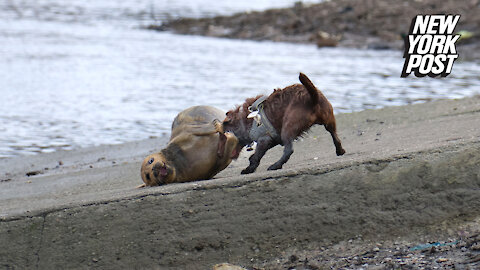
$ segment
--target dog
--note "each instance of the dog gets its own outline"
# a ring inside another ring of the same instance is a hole
[[[289,159],[293,152],[293,140],[307,131],[313,124],[322,124],[331,135],[336,149],[337,156],[343,155],[345,151],[336,132],[336,123],[332,106],[325,96],[319,91],[305,74],[300,73],[299,79],[302,84],[295,84],[282,89],[276,89],[269,97],[260,95],[254,98],[247,98],[243,105],[237,107],[233,110],[228,111],[223,122],[223,130],[227,132],[233,132],[238,139],[241,146],[251,145],[255,140],[257,144],[255,152],[249,159],[249,166],[240,172],[247,175],[255,171],[267,150],[279,144],[284,146],[283,156],[267,169],[274,170],[280,169]]]
[[[220,119],[224,118],[225,112],[219,109],[208,106],[193,106],[179,113],[172,124],[172,131],[169,143],[166,147],[159,152],[148,156],[144,160],[141,167],[141,177],[144,183],[137,187],[154,186],[175,183],[209,179],[228,166],[232,160],[237,158],[242,148],[238,144],[238,139],[231,133],[224,133]]]

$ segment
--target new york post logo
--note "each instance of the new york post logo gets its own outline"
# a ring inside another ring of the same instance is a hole
[[[401,77],[407,77],[413,71],[416,77],[422,77],[427,76],[434,77],[440,75],[444,78],[451,73],[454,62],[458,57],[455,43],[461,35],[453,35],[456,25],[460,18],[460,15],[418,15],[413,18],[408,36],[405,41],[405,49],[404,56],[405,60]]]

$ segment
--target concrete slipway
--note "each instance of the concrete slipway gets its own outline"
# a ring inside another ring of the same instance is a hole
[[[331,244],[361,234],[365,237],[382,238],[408,234],[413,231],[427,231],[433,225],[469,221],[480,215],[480,96],[459,100],[444,100],[422,104],[365,111],[337,116],[338,130],[348,154],[336,158],[330,135],[321,127],[316,127],[306,136],[295,143],[293,156],[281,171],[266,171],[267,166],[280,157],[282,149],[277,147],[268,152],[257,172],[246,176],[240,176],[240,170],[247,165],[249,153],[242,153],[241,157],[212,180],[141,189],[134,188],[141,182],[139,174],[141,160],[149,153],[159,149],[166,143],[164,138],[130,143],[0,160],[0,268],[9,269],[122,269],[211,269],[214,264],[227,261],[249,267],[274,258],[287,249],[306,249]]]

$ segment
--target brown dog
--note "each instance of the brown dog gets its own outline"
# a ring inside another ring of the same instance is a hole
[[[158,153],[147,156],[144,160],[141,167],[141,176],[144,184],[138,187],[162,185],[165,184],[209,179],[228,166],[232,160],[237,158],[242,148],[238,144],[238,139],[231,133],[223,133],[221,122],[219,120],[226,114],[222,111],[211,106],[194,106],[179,113],[172,124],[172,132],[170,140],[167,146]]]
[[[283,89],[277,89],[269,97],[258,96],[254,98],[248,98],[243,105],[239,106],[235,109],[227,112],[223,125],[224,130],[233,132],[237,137],[241,146],[249,145],[254,141],[258,142],[255,152],[249,159],[250,165],[240,173],[245,174],[254,172],[259,165],[261,159],[267,150],[279,144],[284,146],[284,151],[282,157],[275,163],[268,168],[268,170],[274,170],[282,168],[283,164],[287,162],[293,152],[292,142],[296,138],[309,129],[312,125],[317,124],[324,125],[327,131],[331,133],[336,150],[336,155],[342,155],[346,152],[342,147],[341,142],[336,133],[336,124],[332,106],[326,98],[313,84],[306,75],[300,73],[299,80],[304,85],[297,84],[289,86]],[[252,112],[251,106],[259,108],[257,112]],[[266,99],[259,104],[260,99]],[[254,119],[250,118],[252,115]]]

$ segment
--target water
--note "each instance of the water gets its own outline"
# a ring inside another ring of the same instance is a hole
[[[245,41],[176,35],[145,30],[141,26],[180,16],[210,16],[252,9],[263,9],[273,6],[287,6],[296,1],[186,1],[148,1],[144,0],[112,1],[77,0],[27,1],[0,1],[0,157],[23,155],[104,144],[114,144],[168,134],[172,120],[178,112],[190,106],[201,104],[211,105],[227,110],[249,97],[298,82],[298,72],[305,72],[331,101],[337,113],[387,106],[407,104],[428,99],[465,97],[480,93],[479,64],[456,61],[452,74],[442,79],[420,78],[400,78],[403,62],[401,52],[346,49],[318,49],[314,46],[282,43]]]

